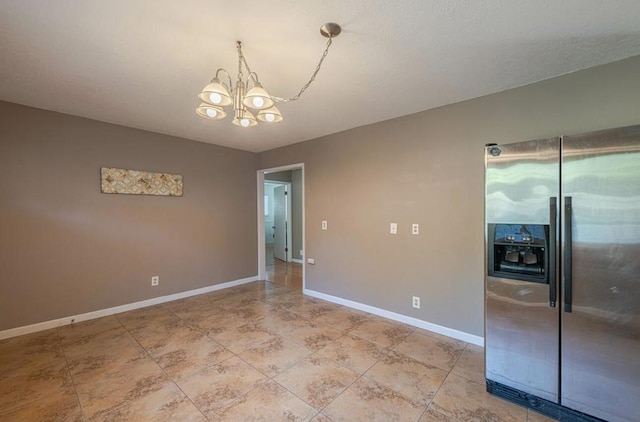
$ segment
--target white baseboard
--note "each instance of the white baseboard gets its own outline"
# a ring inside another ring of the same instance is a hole
[[[259,280],[258,276],[250,277],[197,289],[154,298],[132,303],[109,308],[38,323],[6,330],[0,332],[0,340],[45,330],[71,324],[129,311],[172,301],[228,288],[248,283],[254,282]]]
[[[484,347],[484,338],[479,336],[431,323],[422,320],[375,307],[312,290],[304,289],[303,293],[310,296],[328,301],[373,314],[420,328],[470,343],[479,346]]]
[[[292,259],[292,262],[300,264],[302,264],[305,262],[301,259],[294,259],[296,258]]]

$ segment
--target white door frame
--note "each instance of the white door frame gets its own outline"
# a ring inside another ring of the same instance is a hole
[[[264,183],[265,181],[264,174],[269,173],[290,170],[295,170],[300,169],[302,178],[301,194],[302,212],[302,248],[304,253],[303,259],[302,284],[303,292],[306,288],[306,265],[304,258],[307,254],[306,250],[305,231],[305,175],[304,162],[295,164],[265,169],[257,170],[257,209],[258,241],[258,276],[260,280],[266,280],[266,264],[265,241],[264,197]],[[293,245],[289,248],[292,252]],[[289,194],[289,201],[291,195]]]

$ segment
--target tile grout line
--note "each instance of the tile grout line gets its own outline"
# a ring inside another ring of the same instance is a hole
[[[84,421],[88,420],[85,410],[80,399],[79,395],[73,375],[71,374],[71,370],[68,359],[66,353],[62,344],[62,339],[59,333],[60,328],[58,327],[56,330],[56,336],[59,348],[63,355],[65,362],[65,368],[70,379],[73,387],[76,398],[77,403],[81,411],[82,417]]]
[[[300,397],[294,392],[276,380],[275,377],[285,372],[301,362],[319,353],[319,352],[330,344],[347,335],[348,331],[353,330],[353,327],[349,330],[342,332],[340,336],[330,341],[319,349],[314,351],[309,355],[290,365],[280,373],[277,373],[268,379],[271,380],[300,400],[318,412],[309,419],[312,419],[321,414],[324,409],[332,402],[340,396],[363,375],[360,375],[326,405],[319,409],[307,402],[304,398]],[[293,310],[283,309],[292,313],[302,319],[313,324],[313,320],[308,318]],[[278,335],[301,347],[308,347],[305,345],[301,344],[294,339],[279,333],[275,333]],[[354,370],[342,364],[338,361],[334,361],[339,365],[352,371]],[[262,373],[257,367],[255,369]],[[245,361],[248,364],[253,367],[250,363]],[[238,357],[244,361],[239,355]]]
[[[237,357],[267,378],[266,380],[255,387],[251,389],[234,400],[226,406],[224,408],[228,407],[237,402],[241,400],[241,399],[262,386],[271,381],[275,383],[279,386],[287,391],[295,397],[312,408],[312,409],[317,410],[315,407],[289,389],[285,386],[281,384],[276,380],[274,378],[279,375],[278,373],[272,377],[270,377],[259,369],[255,367],[238,355],[236,355]],[[319,411],[308,420],[315,418],[321,412]],[[296,365],[294,364],[287,368],[284,372],[294,366]],[[304,358],[299,361],[296,364],[300,362],[307,358]]]
[[[149,352],[135,337],[116,315],[116,318],[120,324],[125,330],[129,335],[139,346],[145,353],[154,363],[168,378],[178,389],[189,400],[205,419],[205,420],[210,421],[210,420],[193,400],[181,387],[174,378],[169,375],[158,363],[155,359]],[[181,320],[183,320],[179,316],[169,309],[167,311],[177,316]]]
[[[434,392],[432,396],[424,406],[423,410],[416,420],[419,421],[426,413],[439,391],[442,386],[446,381],[449,375],[452,371],[455,366],[462,355],[462,351],[456,360],[456,361],[447,372],[447,374],[442,382]],[[399,342],[390,348],[390,352],[388,353],[394,352],[412,359],[418,362],[426,364],[440,370],[444,370],[439,367],[417,359],[396,350],[406,339],[418,330],[418,328],[414,328],[411,333],[406,336]],[[400,393],[396,391],[399,394],[404,397],[411,402],[414,401]],[[465,350],[468,343],[465,343],[465,347],[463,351]],[[376,381],[372,379],[375,383]]]
[[[6,416],[6,415],[17,411],[21,409],[26,408],[34,404],[44,400],[54,393],[38,398],[27,401],[6,409],[0,413],[0,416]],[[78,399],[77,392],[69,371],[68,364],[66,357],[60,345],[60,338],[58,332],[58,328],[51,329],[55,332],[56,340],[56,345],[58,346],[59,350],[63,354],[65,367],[67,374],[72,381],[72,385],[74,388],[74,393],[76,393],[76,398]],[[60,363],[56,364],[55,363],[36,369],[40,371],[60,365]],[[0,381],[2,381],[13,378],[18,377],[18,375],[13,375],[6,378],[0,378]],[[24,334],[28,336],[35,333]],[[78,401],[81,411],[83,410]],[[43,334],[44,332],[38,332]]]
[[[240,354],[251,348],[247,348],[239,353],[235,353],[223,345],[221,345],[235,357],[236,357],[264,376],[266,380],[260,383],[235,399],[222,408],[216,410],[216,415],[221,410],[227,408],[235,403],[239,402],[243,398],[264,385],[270,381],[272,381],[287,391],[295,397],[308,405],[314,410],[317,409],[281,384],[274,379],[278,374],[277,373],[272,377],[257,368],[240,356]],[[284,336],[279,333],[268,330],[264,330],[268,332],[288,340],[301,347],[303,346]],[[256,299],[256,302],[259,302],[265,305],[270,305],[264,300]],[[256,323],[262,319],[262,317],[256,320],[249,319],[247,323],[251,322]],[[288,369],[306,358],[306,357],[285,368]],[[317,416],[321,412],[318,412],[309,419],[311,419]],[[263,344],[271,340],[267,340],[265,341],[258,344]],[[204,330],[206,335],[210,335],[208,331]],[[231,357],[223,360],[224,361],[231,359]],[[225,310],[225,312],[230,312],[229,310]],[[242,317],[246,320],[248,318]],[[215,338],[212,339],[216,342]],[[225,300],[223,298],[219,300]]]
[[[366,371],[363,375],[364,376],[378,363],[388,356],[392,351],[400,354],[406,356],[405,354],[400,352],[395,349],[402,343],[412,334],[417,330],[415,328],[411,333],[406,336],[400,341],[396,344],[389,348],[389,350],[384,357],[380,359]],[[365,377],[365,378],[383,386],[390,389],[398,394],[406,400],[411,403],[417,404],[413,400],[396,390],[390,387],[380,383],[373,378]],[[424,408],[416,420],[418,422],[427,410],[433,398],[432,397],[427,405],[424,405]],[[436,392],[433,396],[435,397]],[[411,358],[410,356],[407,357]]]
[[[364,375],[389,354],[392,348],[386,348],[388,349],[387,353],[370,366],[363,372],[356,377],[357,378],[352,382],[342,391],[321,409],[320,412],[321,413],[336,400],[341,396],[352,386],[359,380],[364,377],[368,380],[372,380]],[[347,366],[342,364],[338,361],[333,360],[338,364],[357,373],[357,372],[352,369],[347,367]],[[368,341],[379,346],[377,343],[364,339],[361,339],[367,341]],[[344,337],[347,333],[340,337]],[[377,383],[374,379],[373,381]],[[354,337],[361,338],[356,336]]]
[[[233,401],[232,404],[251,392],[270,381],[272,381],[295,397],[315,410],[316,412],[309,420],[313,419],[321,413],[321,410],[317,410],[317,408],[276,380],[274,378],[290,369],[294,366],[317,353],[319,351],[313,351],[307,356],[288,366],[281,372],[270,377],[259,369],[255,367],[239,355],[250,349],[248,348],[236,356],[244,362],[265,376],[267,380],[244,394],[239,398]],[[307,346],[299,343],[293,339],[278,332],[267,330],[267,331],[285,339],[300,347],[302,347],[309,350]],[[282,309],[291,313],[306,321],[311,322],[309,319],[305,318],[297,313],[286,309]],[[263,344],[271,340],[267,340],[259,344]],[[264,302],[267,306],[270,303]],[[261,317],[256,322],[262,319]]]
[[[455,362],[447,372],[447,374],[443,381],[434,393],[432,398],[431,398],[424,411],[423,416],[429,408],[433,403],[435,399],[442,387],[447,381],[448,380],[450,375],[452,375],[454,369],[461,357],[468,344],[466,342],[465,346],[458,357]],[[440,412],[435,409],[432,409],[435,411],[440,414],[443,414]]]
[[[395,345],[391,347],[385,347],[377,343],[364,338],[362,338],[354,334],[352,336],[380,347],[385,350],[384,356],[380,358],[366,369],[362,374],[358,374],[358,376],[336,396],[332,399],[323,407],[319,410],[318,414],[321,414],[327,407],[341,396],[352,386],[359,380],[364,377],[368,380],[371,378],[365,377],[366,373],[389,354],[393,350],[417,329],[414,327],[410,327],[410,332],[405,336]],[[330,344],[346,336],[357,327],[354,326],[349,329],[341,333],[343,334],[331,341],[321,348],[308,357],[310,357],[318,353]],[[340,366],[352,371],[357,374],[358,372],[339,361],[334,359],[330,359]],[[303,316],[291,309],[291,312],[308,321],[313,323],[314,321]],[[426,411],[427,406],[426,406],[420,416]],[[306,402],[305,400],[292,393],[297,397]],[[340,309],[344,308],[342,305]],[[400,394],[403,398],[404,395]],[[368,312],[366,316],[369,316]]]
[[[271,377],[261,371],[246,361],[238,354],[232,351],[222,344],[218,343],[227,351],[233,355],[214,364],[207,366],[207,368],[215,366],[234,357],[236,357],[266,377],[266,380],[238,397],[225,406],[219,409],[216,409],[215,413],[237,402],[250,393],[263,385],[269,381],[272,380],[279,385],[284,388],[296,397],[306,403],[306,402],[280,384]],[[177,381],[164,370],[146,348],[143,347],[138,340],[134,337],[123,323],[116,317],[118,321],[136,342],[163,372],[191,402],[207,421],[210,420],[193,400],[181,387]],[[209,335],[209,330],[206,330],[199,326],[189,323],[183,318],[172,310],[166,310],[185,323],[189,328],[200,331],[206,336],[217,342],[216,340]],[[257,321],[250,320],[246,323]],[[219,302],[226,298],[220,298]],[[228,309],[223,312],[230,312]],[[312,418],[318,415],[316,413]],[[261,302],[258,298],[256,301]],[[236,294],[244,294],[240,292]],[[314,409],[314,406],[309,405]]]

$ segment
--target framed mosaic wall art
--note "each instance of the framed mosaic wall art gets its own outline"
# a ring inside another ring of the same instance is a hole
[[[181,197],[183,194],[183,182],[182,175],[134,170],[121,169],[106,167],[101,167],[101,193],[114,194],[146,195],[167,196]]]

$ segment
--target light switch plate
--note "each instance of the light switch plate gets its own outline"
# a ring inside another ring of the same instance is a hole
[[[398,228],[397,223],[390,223],[390,234],[397,234],[398,230]]]

